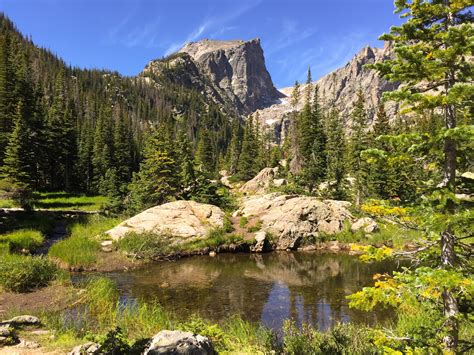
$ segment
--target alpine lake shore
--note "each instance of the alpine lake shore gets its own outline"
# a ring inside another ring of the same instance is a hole
[[[118,285],[106,275],[112,272],[128,273],[134,270],[147,269],[151,265],[199,255],[211,258],[223,253],[303,253],[315,258],[328,253],[350,255],[354,258],[371,248],[375,253],[416,248],[422,233],[392,222],[391,217],[409,216],[406,209],[380,206],[374,202],[357,209],[344,203],[344,213],[351,214],[351,219],[341,220],[337,230],[315,232],[311,231],[303,238],[283,243],[271,233],[271,218],[249,214],[246,208],[252,210],[252,200],[293,201],[304,197],[274,192],[269,194],[238,197],[237,210],[221,212],[220,221],[214,226],[206,220],[200,220],[207,233],[189,238],[178,238],[180,243],[173,243],[173,235],[151,231],[129,231],[121,238],[111,238],[113,227],[127,225],[127,215],[114,216],[105,212],[106,198],[69,195],[64,193],[55,196],[39,195],[38,211],[9,208],[14,203],[6,202],[0,216],[3,222],[0,238],[2,256],[0,268],[0,316],[8,326],[0,338],[5,346],[0,353],[36,351],[42,353],[66,353],[76,346],[74,353],[92,353],[100,347],[100,353],[142,353],[152,341],[152,336],[162,330],[190,332],[210,339],[212,348],[219,353],[310,353],[316,351],[335,354],[342,349],[350,353],[371,353],[377,351],[377,329],[363,324],[339,323],[323,332],[308,324],[297,324],[292,318],[285,321],[280,331],[276,332],[256,322],[251,322],[238,315],[229,315],[218,322],[213,322],[198,315],[178,316],[168,311],[158,303],[139,299],[123,302]],[[15,324],[8,321],[24,314],[32,315],[34,321]],[[190,203],[186,201],[176,201],[165,205]],[[193,203],[193,215],[199,215]],[[290,217],[282,224],[292,223]],[[77,275],[86,276],[77,281]],[[263,239],[260,232],[266,229]],[[211,218],[208,213],[201,218]],[[395,327],[393,320],[389,325]]]

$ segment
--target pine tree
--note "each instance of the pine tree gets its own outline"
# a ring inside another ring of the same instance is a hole
[[[11,40],[8,32],[4,34],[0,34],[0,164],[2,162],[6,146],[8,142],[8,138],[12,130],[13,124],[12,116],[14,118],[16,111],[16,98],[13,96],[14,92],[14,87],[15,77],[11,62],[10,44]]]
[[[59,189],[64,188],[69,191],[72,187],[72,179],[74,175],[74,167],[77,154],[76,150],[77,146],[76,144],[75,121],[72,106],[68,103],[65,70],[61,70],[58,74],[55,82],[53,103],[49,111],[46,132],[47,137],[48,157],[49,179],[51,187],[55,189]]]
[[[177,163],[176,154],[174,150],[174,144],[166,133],[165,127],[158,127],[151,132],[146,141],[143,161],[141,162],[139,172],[134,174],[130,189],[131,194],[130,198],[131,202],[131,208],[135,210],[140,210],[144,208],[163,203],[175,196],[178,191],[180,183],[180,170]]]
[[[345,199],[346,197],[345,179],[346,175],[346,140],[344,132],[344,124],[338,111],[334,108],[328,113],[326,133],[327,139],[326,149],[327,155],[327,173],[329,196],[334,199]]]
[[[258,155],[258,142],[255,129],[253,118],[254,117],[250,116],[245,126],[242,145],[242,150],[239,158],[239,162],[237,171],[237,175],[240,180],[246,181],[252,179],[258,172],[258,168],[255,163],[255,160]]]
[[[127,120],[119,106],[117,106],[117,110],[115,111],[116,121],[114,126],[113,155],[113,166],[116,172],[117,186],[116,188],[118,195],[122,195],[126,190],[126,184],[130,181],[131,175],[131,141],[128,121]]]
[[[196,182],[195,164],[194,161],[190,144],[188,139],[185,133],[181,133],[178,138],[178,148],[179,170],[179,175],[181,190],[181,195],[186,198],[193,194],[195,188]]]
[[[34,169],[34,155],[31,149],[30,138],[30,132],[28,128],[28,124],[26,119],[25,106],[22,99],[18,102],[14,122],[14,128],[11,134],[5,151],[4,164],[2,168],[2,172],[5,177],[13,183],[21,186],[22,187],[29,187],[31,183]]]
[[[239,120],[235,119],[232,124],[232,136],[229,147],[229,154],[228,165],[230,174],[236,174],[242,148],[242,144],[243,134],[241,125]]]
[[[350,145],[350,167],[354,178],[355,200],[355,204],[359,206],[363,197],[367,194],[365,183],[367,166],[361,155],[362,152],[368,148],[368,137],[367,133],[368,123],[368,118],[365,106],[365,96],[360,88],[357,93],[357,98],[351,116],[352,121]]]
[[[211,177],[215,175],[216,171],[216,159],[214,146],[211,133],[208,129],[202,128],[200,134],[200,136],[196,152],[196,159],[199,165],[201,173],[207,177]]]
[[[463,206],[459,205],[456,198],[456,174],[459,149],[472,142],[472,127],[457,126],[457,115],[464,113],[468,117],[472,112],[472,45],[474,37],[472,0],[422,0],[416,1],[396,0],[396,11],[405,22],[391,28],[390,33],[381,36],[381,40],[392,41],[396,58],[385,60],[372,66],[388,80],[402,82],[399,90],[383,95],[385,99],[397,100],[408,104],[412,112],[422,113],[425,109],[438,109],[444,113],[444,129],[434,136],[411,135],[436,149],[441,138],[443,147],[441,153],[444,161],[441,167],[442,177],[433,194],[425,199],[434,203],[424,205],[423,219],[427,221],[426,245],[422,246],[423,254],[423,264],[427,264],[426,255],[438,255],[433,266],[404,271],[401,279],[390,279],[386,282],[397,286],[397,296],[405,302],[405,296],[439,311],[440,323],[437,333],[441,335],[446,354],[460,352],[458,346],[460,311],[459,302],[462,297],[471,298],[465,286],[472,275],[464,262],[472,253],[472,248],[464,244],[460,239],[472,236],[472,222]],[[369,296],[372,306],[380,300]],[[373,288],[366,288],[367,294],[373,295]],[[406,136],[400,136],[399,144],[403,143]],[[380,298],[386,297],[387,293],[381,291]],[[388,287],[385,291],[393,293],[393,288]],[[415,329],[415,336],[419,337],[419,329]],[[432,285],[437,286],[442,283],[436,292]],[[409,290],[400,295],[399,290]],[[428,291],[433,296],[425,298]],[[377,290],[385,289],[378,285]]]
[[[374,150],[373,157],[367,159],[367,165],[366,184],[368,193],[378,198],[385,199],[389,199],[395,191],[393,181],[400,175],[395,172],[395,168],[390,160],[389,162],[387,155],[382,153],[382,151],[386,151],[390,148],[384,141],[379,139],[379,137],[389,135],[390,133],[390,125],[388,117],[385,111],[383,102],[380,102],[378,106],[372,131],[369,135],[370,140],[369,147]]]
[[[326,176],[326,139],[323,122],[323,116],[319,100],[318,86],[315,86],[312,106],[310,100],[310,96],[307,97],[304,109],[300,116],[300,132],[299,136],[300,150],[304,162],[301,174],[301,181],[304,186],[307,187],[310,193],[313,191],[314,187],[318,185]]]

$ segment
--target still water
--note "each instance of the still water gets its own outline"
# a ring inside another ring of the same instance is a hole
[[[383,322],[391,317],[391,312],[384,310],[367,313],[349,308],[346,296],[359,290],[363,287],[373,284],[372,274],[390,272],[398,267],[393,263],[387,262],[366,264],[359,261],[357,257],[338,254],[300,253],[274,252],[267,254],[220,254],[213,258],[208,256],[187,258],[174,262],[161,262],[141,270],[124,273],[112,273],[107,275],[118,283],[124,299],[129,300],[143,299],[149,302],[156,302],[179,317],[197,314],[212,321],[219,322],[235,314],[241,315],[244,319],[254,322],[260,322],[266,326],[278,331],[286,318],[292,318],[299,324],[305,322],[324,330],[338,322],[361,322],[367,324]]]

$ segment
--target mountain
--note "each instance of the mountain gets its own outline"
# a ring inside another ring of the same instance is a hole
[[[187,44],[175,54],[167,58],[153,61],[148,64],[141,75],[146,76],[152,75],[159,78],[167,77],[171,81],[182,84],[188,87],[192,87],[204,93],[218,103],[225,107],[227,111],[234,112],[240,115],[247,115],[276,103],[278,99],[283,98],[283,94],[276,89],[266,68],[264,56],[259,39],[255,39],[247,41],[238,40],[228,41],[222,41],[205,39],[197,42],[191,42]]]
[[[347,127],[350,127],[352,107],[356,99],[356,94],[359,88],[362,89],[366,99],[366,107],[369,118],[373,120],[377,107],[384,92],[396,90],[398,83],[391,83],[380,77],[375,70],[364,68],[364,64],[368,64],[388,58],[393,54],[390,44],[386,44],[384,48],[380,48],[365,47],[350,60],[345,66],[334,71],[322,77],[312,84],[318,86],[321,100],[324,106],[328,107],[333,106],[339,108],[341,113],[345,119]],[[274,133],[274,139],[278,142],[280,141],[285,132],[285,128],[289,125],[289,114],[292,110],[289,98],[293,90],[293,87],[279,89],[286,97],[279,100],[279,102],[266,108],[257,111],[262,124],[266,124]],[[387,113],[390,117],[394,117],[398,107],[394,104],[387,104],[386,109]],[[303,105],[303,100],[300,100],[297,110],[301,109]],[[306,85],[301,85],[301,92],[304,92]]]

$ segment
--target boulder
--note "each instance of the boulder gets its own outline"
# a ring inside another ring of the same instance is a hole
[[[100,345],[96,343],[92,342],[89,342],[84,344],[76,346],[69,354],[70,355],[80,355],[99,354],[100,352]]]
[[[208,355],[216,354],[215,353],[212,342],[206,337],[188,332],[163,330],[158,333],[152,338],[150,346],[145,350],[144,354],[170,354]]]
[[[256,233],[255,234],[255,244],[251,247],[251,251],[254,252],[260,253],[262,252],[266,252],[271,250],[271,246],[268,240],[267,239],[267,235],[265,231],[260,231]]]
[[[321,200],[314,197],[294,195],[282,195],[274,193],[265,195],[249,197],[243,201],[240,209],[235,214],[248,217],[252,216],[257,218],[262,222],[262,226],[261,230],[271,233],[278,237],[277,249],[282,250],[298,248],[302,239],[312,237],[317,237],[320,232],[328,234],[333,234],[339,232],[343,229],[343,224],[346,220],[352,222],[354,218],[348,209],[351,204],[345,201],[325,200]]]
[[[351,229],[354,232],[361,230],[362,230],[366,233],[372,233],[378,230],[378,226],[376,222],[376,221],[369,217],[365,217],[359,219],[352,224]]]
[[[244,184],[239,190],[241,192],[247,194],[257,194],[264,193],[273,182],[278,171],[278,167],[273,168],[265,168],[260,171],[255,177]]]
[[[185,239],[196,237],[204,237],[212,228],[223,227],[225,213],[220,208],[212,205],[199,203],[192,201],[175,201],[168,203],[153,207],[121,223],[117,226],[106,232],[112,239],[116,240],[120,239],[130,232],[142,233],[147,232],[152,232],[158,234],[169,235]]]

